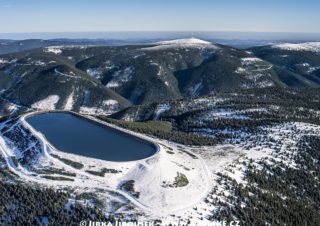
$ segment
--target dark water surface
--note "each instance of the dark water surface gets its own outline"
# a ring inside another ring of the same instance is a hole
[[[58,150],[69,153],[106,160],[111,161],[130,161],[137,160],[149,157],[156,153],[156,146],[151,143],[143,141],[132,136],[128,135],[86,119],[69,113],[46,113],[44,114],[32,115],[25,120],[34,128],[42,133],[52,145],[54,145]]]

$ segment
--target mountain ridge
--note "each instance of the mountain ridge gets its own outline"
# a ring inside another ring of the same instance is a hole
[[[213,94],[217,92],[272,87],[306,87],[315,88],[320,86],[319,71],[314,63],[320,58],[316,52],[312,52],[310,56],[305,58],[303,52],[278,49],[271,46],[258,47],[242,50],[194,38],[188,38],[165,41],[144,45],[104,46],[78,45],[47,46],[40,48],[0,56],[0,83],[1,97],[20,105],[30,107],[34,104],[53,96],[60,96],[54,108],[59,109],[64,109],[70,101],[74,103],[71,109],[76,111],[91,112],[109,112],[126,108],[133,104],[149,104],[155,102],[185,98],[194,98]],[[285,51],[291,57],[281,57],[273,60],[268,55],[268,51],[275,52]],[[296,69],[282,63],[286,58],[295,60],[301,66]],[[308,70],[314,69],[309,73],[297,70],[307,66],[303,59],[308,59],[310,66]],[[105,103],[117,103],[117,107]]]

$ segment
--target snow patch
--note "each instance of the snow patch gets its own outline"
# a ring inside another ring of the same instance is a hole
[[[15,112],[19,107],[17,105],[10,103],[9,102],[9,106],[7,108],[11,113]]]
[[[53,46],[45,48],[45,50],[44,51],[48,53],[61,54],[62,53],[61,46]]]
[[[118,101],[111,99],[109,100],[107,100],[103,101],[103,104],[107,106],[113,105],[117,105],[118,103]]]
[[[64,107],[65,110],[69,110],[69,111],[73,109],[74,100],[73,96],[74,98],[74,92],[72,92],[67,99],[66,103]]]
[[[154,120],[158,120],[161,114],[171,109],[171,105],[168,103],[160,105],[158,105],[158,106],[155,113]]]
[[[253,72],[266,71],[272,69],[273,65],[265,63],[263,60],[255,57],[249,57],[245,58],[241,58],[241,62],[242,66],[241,68],[240,66],[235,72],[238,73],[242,73],[246,72],[242,70],[242,68],[243,67],[256,67],[256,69],[252,69],[249,71]],[[261,64],[262,63],[264,64]]]
[[[0,64],[5,64],[9,62],[8,60],[1,58],[0,59]]]
[[[199,94],[202,88],[203,88],[202,81],[196,84],[192,87],[189,88],[189,92],[192,97],[197,97]]]
[[[97,68],[90,68],[86,70],[87,74],[93,77],[95,77],[100,74]]]
[[[249,119],[249,117],[242,113],[245,113],[238,110],[220,109],[213,109],[213,110],[206,112],[205,112],[201,118],[201,120],[205,120],[220,119],[239,119],[244,120]]]
[[[246,73],[246,69],[242,68],[243,67],[238,67],[235,72],[235,73],[240,74]]]
[[[300,63],[302,64],[297,64],[297,66],[308,67],[311,65],[308,63]]]
[[[101,74],[101,71],[97,68],[90,68],[86,70],[87,74],[92,77],[99,78],[100,78]]]
[[[40,60],[39,60],[35,62],[35,65],[38,66],[42,66],[46,65],[46,63]]]
[[[118,101],[111,99],[107,100],[105,100],[101,103],[99,107],[95,107],[81,106],[80,109],[80,113],[92,115],[109,115],[119,110],[119,105]]]
[[[257,62],[261,62],[264,61],[260,59],[255,57],[249,57],[247,58],[241,58],[242,65],[250,65]]]
[[[313,72],[320,69],[320,66],[316,67],[309,67],[308,71],[306,72],[310,73],[314,73]]]
[[[118,87],[127,82],[131,80],[132,78],[133,71],[133,67],[129,67],[123,70],[118,71],[115,73],[113,75],[114,78],[110,81],[108,82],[106,86],[109,88],[113,88]]]
[[[58,95],[51,95],[46,98],[35,103],[31,105],[32,108],[42,110],[54,110],[56,109],[56,105],[60,98]]]

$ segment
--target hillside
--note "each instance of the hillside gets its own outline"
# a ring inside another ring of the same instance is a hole
[[[6,55],[1,55],[0,68],[0,88],[2,98],[10,101],[15,104],[38,109],[46,109],[50,110],[59,109],[80,111],[84,113],[113,112],[125,107],[129,105],[128,101],[103,85],[97,80],[91,77],[82,71],[74,67],[74,63],[66,58],[53,53],[45,49],[34,50]]]
[[[249,49],[254,55],[290,72],[292,74],[297,74],[305,80],[307,80],[311,87],[318,87],[320,83],[320,42],[311,42],[307,43],[295,43],[297,44],[287,43],[269,46],[257,47]]]

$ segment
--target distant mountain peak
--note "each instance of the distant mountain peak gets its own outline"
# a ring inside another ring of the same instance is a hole
[[[210,42],[195,38],[187,38],[183,39],[177,39],[165,41],[162,41],[154,43],[155,46],[144,48],[142,49],[145,50],[164,50],[174,48],[204,48],[202,47],[213,49],[219,49],[219,47]]]
[[[211,43],[200,39],[194,38],[188,38],[184,39],[178,39],[165,41],[157,42],[156,44],[165,45],[182,44],[197,45],[201,44],[199,45],[210,45]]]
[[[307,42],[305,43],[295,43],[297,44],[291,43],[286,43],[274,45],[273,44],[272,48],[275,48],[283,50],[296,51],[303,51],[316,52],[320,52],[320,42]]]

